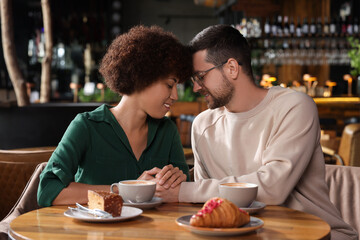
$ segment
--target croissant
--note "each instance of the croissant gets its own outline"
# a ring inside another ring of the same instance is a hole
[[[222,228],[234,228],[239,227],[246,224],[250,222],[250,217],[248,213],[238,208],[235,204],[231,202],[226,199],[217,197],[210,199],[203,205],[202,209],[198,211],[198,213],[192,216],[190,220],[190,225],[193,226],[199,227]]]

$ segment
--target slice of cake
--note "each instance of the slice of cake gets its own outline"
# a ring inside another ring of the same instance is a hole
[[[121,196],[117,194],[105,191],[96,191],[88,190],[88,208],[91,209],[99,209],[105,211],[109,213],[114,217],[122,216],[121,215],[121,213],[123,204],[123,200]]]

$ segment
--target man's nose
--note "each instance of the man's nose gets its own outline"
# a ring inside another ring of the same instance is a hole
[[[197,92],[202,88],[201,85],[196,82],[194,82],[193,85],[193,91],[196,92]]]

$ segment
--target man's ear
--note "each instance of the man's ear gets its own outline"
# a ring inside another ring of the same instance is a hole
[[[229,77],[235,80],[238,76],[240,71],[241,71],[241,68],[237,61],[233,58],[229,58],[226,64],[227,65]]]

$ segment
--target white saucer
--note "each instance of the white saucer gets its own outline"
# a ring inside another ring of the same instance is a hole
[[[249,213],[250,214],[255,213],[265,208],[266,206],[266,204],[258,201],[254,201],[250,206],[251,207],[245,208],[240,208],[243,210]]]
[[[151,201],[147,202],[139,203],[134,203],[126,202],[124,201],[123,205],[125,206],[129,206],[138,208],[143,209],[148,209],[153,208],[161,204],[163,199],[162,198],[154,197],[153,197]]]
[[[76,211],[69,209],[63,213],[67,217],[87,222],[115,222],[122,221],[137,217],[137,216],[141,215],[143,211],[139,208],[123,206],[122,209],[121,216],[117,217],[107,218],[101,218],[82,213],[83,212]]]
[[[264,223],[261,219],[254,217],[250,217],[250,222],[247,224],[243,226],[236,228],[213,228],[199,227],[195,227],[190,225],[190,219],[193,215],[187,215],[181,217],[176,220],[176,223],[180,226],[185,228],[191,231],[192,232],[199,234],[211,236],[227,236],[244,234],[255,230],[262,227]]]

